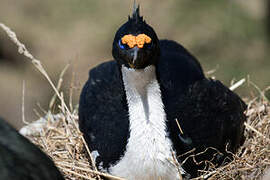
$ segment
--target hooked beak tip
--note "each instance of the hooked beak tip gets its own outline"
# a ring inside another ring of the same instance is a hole
[[[139,48],[136,46],[134,48],[134,52],[133,59],[132,63],[135,64],[136,58],[137,60]]]

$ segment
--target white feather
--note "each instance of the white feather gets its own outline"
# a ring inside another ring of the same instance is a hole
[[[184,169],[178,167],[173,161],[173,156],[174,152],[172,148],[172,144],[168,136],[166,128],[166,116],[163,103],[161,97],[160,87],[157,80],[154,66],[150,66],[140,70],[130,69],[122,66],[122,70],[123,80],[125,88],[129,112],[130,126],[130,136],[124,156],[114,165],[109,169],[110,173],[130,180],[157,180],[161,179],[166,180],[174,180],[179,179],[179,170],[184,174]]]

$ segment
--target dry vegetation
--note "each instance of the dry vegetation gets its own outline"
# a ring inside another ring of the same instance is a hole
[[[236,155],[234,155],[234,160],[230,163],[222,167],[218,168],[213,168],[203,174],[205,175],[211,175],[211,179],[242,179],[244,180],[249,179],[251,180],[256,179],[260,179],[263,177],[264,173],[270,166],[270,129],[270,106],[269,101],[261,97],[257,97],[257,98],[247,101],[248,105],[248,109],[246,112],[248,119],[245,124],[246,128],[245,134],[246,140],[244,144],[238,151]]]
[[[249,107],[247,111],[248,119],[246,126],[246,133],[245,131],[246,140],[243,146],[239,149],[238,153],[234,156],[234,160],[230,163],[219,168],[214,168],[204,172],[203,175],[195,179],[202,179],[202,177],[210,177],[210,179],[235,179],[252,180],[261,179],[265,172],[270,166],[270,128],[269,124],[270,118],[270,106],[269,102],[260,97],[248,101]],[[75,109],[73,113],[74,121],[71,121],[68,117],[65,112],[57,115],[51,115],[49,111],[46,117],[47,122],[41,132],[35,135],[29,136],[28,137],[51,157],[67,179],[95,179],[99,175],[104,175],[109,178],[109,175],[96,172],[89,161],[89,155],[86,150],[79,131],[77,129],[77,112]],[[113,179],[121,179],[116,177]]]
[[[96,179],[105,176],[114,179],[121,179],[97,171],[95,166],[91,166],[93,161],[89,150],[87,147],[83,137],[79,131],[77,122],[78,118],[77,112],[77,108],[68,107],[64,100],[63,94],[59,89],[62,79],[60,76],[59,86],[55,86],[44,69],[40,61],[34,58],[17,38],[15,33],[11,31],[8,27],[0,23],[0,27],[5,31],[10,38],[18,47],[19,52],[29,58],[33,64],[46,78],[54,90],[56,95],[60,101],[59,108],[62,113],[55,115],[51,114],[50,110],[46,113],[47,115],[39,120],[44,122],[41,128],[37,129],[33,134],[28,136],[29,139],[37,145],[52,158],[55,163],[63,173],[66,179]],[[235,156],[232,162],[222,167],[209,169],[202,174],[204,175],[195,179],[199,179],[202,177],[210,177],[210,179],[261,179],[266,169],[270,168],[270,129],[269,125],[270,117],[270,106],[269,102],[265,96],[263,91],[260,91],[260,96],[246,101],[248,104],[248,109],[246,113],[248,117],[248,120],[245,125],[246,129],[245,133],[246,141]],[[52,99],[52,105],[55,101],[55,98]]]

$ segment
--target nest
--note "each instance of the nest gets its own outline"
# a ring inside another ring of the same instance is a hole
[[[31,124],[23,128],[21,132],[27,136],[32,142],[41,148],[44,152],[50,156],[57,166],[62,172],[66,179],[97,179],[104,176],[108,178],[117,179],[122,179],[102,173],[97,171],[95,166],[92,165],[92,158],[90,152],[86,145],[81,133],[78,129],[78,118],[77,111],[74,111],[71,117],[62,113],[55,115],[48,112],[46,116]],[[265,172],[270,166],[270,128],[269,124],[270,118],[270,106],[269,102],[262,100],[253,100],[248,103],[248,109],[246,112],[248,118],[245,124],[246,128],[245,134],[246,138],[245,142],[235,155],[233,161],[222,167],[209,169],[203,172],[203,175],[194,179],[201,179],[204,177],[208,177],[211,179],[262,179]]]
[[[270,179],[270,175],[266,177],[264,176],[265,172],[270,166],[270,129],[269,125],[270,119],[270,106],[269,102],[264,100],[256,101],[254,99],[248,103],[248,110],[246,111],[247,119],[245,123],[246,130],[245,131],[245,135],[246,139],[243,145],[239,148],[237,153],[233,155],[233,161],[224,166],[217,168],[212,168],[204,172],[204,174],[196,179],[200,179],[203,177],[210,177],[210,179],[237,179],[250,180],[261,179],[266,180]]]
[[[94,165],[92,157],[90,151],[86,145],[82,135],[78,128],[78,117],[76,111],[71,115],[72,119],[64,113],[55,114],[55,115],[50,112],[47,113],[45,117],[42,117],[38,120],[34,122],[23,127],[19,132],[24,135],[40,148],[48,155],[49,155],[59,169],[67,180],[90,180],[101,179],[100,176],[118,180],[121,180],[121,178],[115,177],[98,171]]]

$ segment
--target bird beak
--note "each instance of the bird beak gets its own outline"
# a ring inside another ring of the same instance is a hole
[[[136,46],[130,50],[133,52],[131,52],[132,58],[132,62],[130,62],[128,63],[131,68],[134,68],[135,67],[135,63],[138,57],[138,52],[140,49]]]
[[[133,62],[131,63],[135,64],[136,59],[137,60],[139,48],[136,46],[133,48]]]

